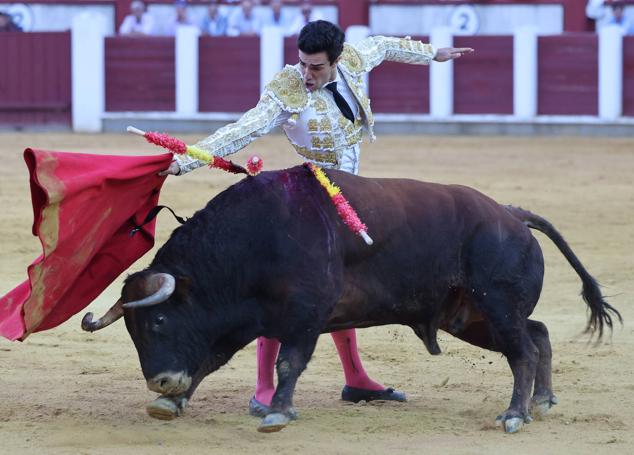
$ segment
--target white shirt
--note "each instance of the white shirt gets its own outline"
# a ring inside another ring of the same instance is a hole
[[[591,19],[598,20],[602,19],[607,13],[607,8],[604,4],[604,0],[588,0],[586,7],[586,16]]]
[[[299,12],[292,21],[290,25],[287,30],[287,35],[298,35],[301,30],[307,23],[304,16]],[[323,19],[320,14],[313,11],[310,16],[310,22]]]
[[[621,26],[624,35],[632,32],[630,30],[631,25],[629,21],[626,12],[624,16],[624,24],[616,23],[610,6],[605,4],[605,0],[588,0],[586,7],[586,15],[587,17],[596,21],[596,31],[607,25],[615,24]]]
[[[280,16],[278,21],[275,21],[273,12],[269,7],[269,9],[262,11],[260,15],[260,21],[262,27],[269,26],[274,26],[279,27],[283,29],[285,34],[290,24],[291,19],[287,13],[284,9],[280,12]]]
[[[357,175],[359,171],[360,151],[359,143],[344,149],[341,158],[338,169],[347,172]],[[351,109],[355,118],[358,114],[359,108],[358,104],[350,88],[344,79],[342,78],[339,70],[337,70],[337,76],[334,82],[337,82],[337,90],[347,102]],[[335,95],[330,92],[333,97]]]
[[[188,26],[193,25],[191,21],[188,19],[184,22],[178,22],[175,17],[171,22],[166,25],[165,30],[165,34],[169,36],[175,36],[177,31],[178,27],[183,26]]]
[[[261,30],[261,22],[259,16],[252,10],[251,15],[248,19],[244,14],[242,8],[238,8],[229,18],[228,23],[227,36],[238,36],[244,34],[255,34],[259,35]]]
[[[619,27],[623,35],[627,35],[632,34],[633,30],[633,27],[631,22],[625,17],[623,17],[621,22],[617,22],[615,18],[613,17],[604,25],[615,25]]]
[[[144,13],[139,22],[135,16],[131,15],[126,16],[119,29],[119,34],[124,35],[128,35],[134,33],[141,33],[146,35],[150,35],[154,34],[154,20],[148,13]]]

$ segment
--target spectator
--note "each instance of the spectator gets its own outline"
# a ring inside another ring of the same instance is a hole
[[[136,36],[145,36],[154,34],[154,22],[152,18],[145,10],[145,4],[140,0],[135,0],[131,3],[130,8],[131,14],[125,17],[123,22],[120,27],[119,32],[120,35]]]
[[[13,16],[9,13],[4,11],[0,11],[0,32],[21,32],[22,30],[20,26],[18,26],[13,20]]]
[[[300,8],[300,12],[295,18],[292,22],[288,30],[288,35],[298,35],[302,28],[309,22],[322,19],[322,18],[318,13],[314,12],[312,5],[309,1],[304,1]]]
[[[616,0],[612,1],[608,0],[588,0],[586,6],[586,16],[590,19],[595,21],[596,29],[597,31],[603,26],[616,23],[616,24],[620,25],[623,20],[629,29],[624,29],[624,34],[632,33],[631,24],[625,17],[623,14],[624,10],[624,2],[621,0]],[[620,15],[618,19],[616,19],[616,15]]]
[[[588,0],[586,6],[586,16],[590,19],[594,20],[598,25],[603,19],[607,14],[607,8],[604,0]]]
[[[266,10],[262,16],[262,26],[274,26],[282,28],[285,32],[290,27],[290,22],[287,13],[286,15],[282,9],[283,5],[283,0],[271,0],[269,6],[271,7]]]
[[[230,36],[255,36],[259,35],[261,27],[261,22],[257,15],[253,12],[254,4],[253,0],[242,0],[240,3],[240,8],[235,11],[228,20],[228,29],[227,34]]]
[[[208,6],[207,15],[203,20],[201,26],[202,35],[219,36],[227,35],[227,19],[225,15],[221,13],[217,0],[213,0]]]
[[[167,24],[166,34],[172,36],[176,35],[176,31],[179,26],[184,25],[190,25],[193,23],[189,20],[188,15],[187,4],[186,0],[176,0],[175,4],[175,14],[171,22]]]
[[[624,12],[624,4],[616,1],[611,4],[612,18],[608,19],[607,25],[616,25],[620,27],[623,35],[627,35],[632,33],[632,25],[629,20],[625,17]]]

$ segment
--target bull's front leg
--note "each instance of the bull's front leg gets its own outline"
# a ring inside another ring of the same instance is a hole
[[[296,418],[297,414],[292,404],[295,387],[299,377],[306,367],[315,348],[318,337],[318,331],[313,329],[304,333],[303,337],[297,337],[292,341],[282,342],[279,356],[277,362],[278,384],[272,400],[269,413],[262,420],[257,431],[267,433],[280,431],[292,420]]]
[[[182,415],[186,408],[192,395],[202,380],[204,376],[200,375],[194,379],[188,390],[181,394],[175,395],[162,395],[147,405],[146,410],[151,417],[162,420],[172,420]]]
[[[173,396],[163,395],[157,398],[147,405],[146,410],[149,416],[161,420],[171,420],[182,415],[188,403],[188,399],[184,393],[183,395]]]

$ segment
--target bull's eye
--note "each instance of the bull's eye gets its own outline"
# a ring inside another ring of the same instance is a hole
[[[155,325],[157,326],[161,326],[166,322],[166,318],[164,315],[160,314],[156,316],[155,321]]]

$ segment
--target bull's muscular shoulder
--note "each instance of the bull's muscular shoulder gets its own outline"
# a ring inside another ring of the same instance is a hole
[[[355,47],[347,43],[344,43],[344,47],[339,64],[343,66],[347,69],[349,73],[356,74],[361,74],[366,71],[365,67],[366,67],[363,56]]]
[[[304,84],[300,73],[298,69],[287,64],[284,69],[275,75],[272,81],[268,83],[265,89],[265,93],[268,93],[283,110],[290,112],[300,112],[306,109],[309,103],[309,94]]]

